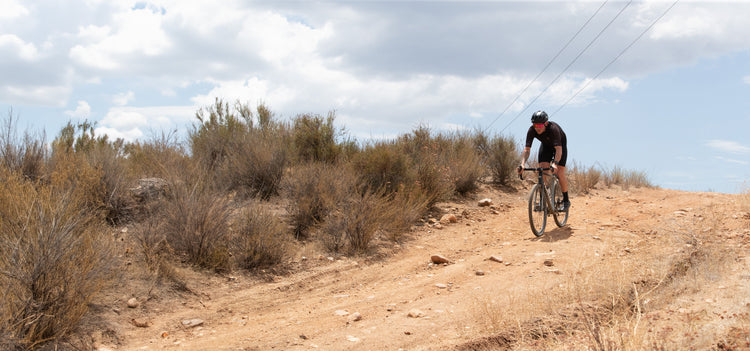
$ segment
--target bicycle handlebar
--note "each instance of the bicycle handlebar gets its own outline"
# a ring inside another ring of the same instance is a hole
[[[553,170],[553,168],[551,167],[542,168],[544,167],[538,167],[536,168],[523,168],[522,172],[523,171],[535,171],[537,172],[549,170]],[[520,175],[519,173],[519,177],[522,181],[524,179],[523,177],[523,173],[521,173]],[[520,169],[520,166],[519,167]]]

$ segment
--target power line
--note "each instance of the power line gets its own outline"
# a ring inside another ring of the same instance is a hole
[[[602,4],[589,18],[581,27],[568,41],[547,64],[537,76],[533,80],[529,82],[523,90],[515,97],[513,101],[508,104],[505,109],[501,112],[499,116],[494,119],[485,129],[485,131],[487,130],[507,112],[507,111],[527,90],[550,66],[562,53],[570,44],[583,30],[592,20],[608,2],[610,0],[605,0]]]
[[[659,17],[654,20],[650,26],[649,26],[641,33],[612,60],[598,73],[582,87],[572,96],[556,110],[550,115],[556,114],[585,89],[591,82],[595,80],[605,71],[616,61],[628,50],[660,20],[679,2],[679,0],[675,0],[673,4],[662,13]]]
[[[555,78],[555,79],[548,84],[523,110],[500,131],[501,133],[506,129],[519,117],[540,97],[580,58],[593,44],[614,22],[625,10],[631,3],[632,5],[633,0],[630,0],[613,18],[588,44]]]

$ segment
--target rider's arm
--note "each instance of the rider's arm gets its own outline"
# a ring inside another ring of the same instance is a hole
[[[560,160],[562,156],[562,146],[555,146],[555,156],[554,160],[555,164],[559,163]]]
[[[528,159],[530,155],[531,147],[525,147],[522,153],[521,158],[521,166],[524,167],[525,167],[526,162]]]

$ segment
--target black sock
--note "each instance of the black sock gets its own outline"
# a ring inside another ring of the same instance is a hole
[[[563,201],[569,201],[568,192],[563,192]]]

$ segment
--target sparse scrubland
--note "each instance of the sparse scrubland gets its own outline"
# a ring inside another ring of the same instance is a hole
[[[15,117],[9,112],[0,134],[0,276],[0,348],[10,350],[57,349],[92,349],[84,321],[96,326],[98,297],[136,283],[147,286],[146,297],[157,299],[160,294],[195,294],[185,275],[209,278],[236,274],[273,280],[303,269],[291,263],[303,256],[383,258],[414,239],[410,229],[434,213],[441,203],[471,199],[483,186],[504,193],[520,186],[515,173],[519,155],[517,143],[510,137],[478,131],[436,132],[424,125],[391,140],[354,140],[334,124],[335,115],[302,114],[283,122],[266,107],[219,101],[198,111],[185,141],[172,132],[129,143],[97,135],[91,122],[69,123],[49,143],[44,133],[18,135]],[[655,253],[650,259],[616,267],[602,266],[548,280],[544,288],[555,295],[528,296],[504,295],[505,299],[477,299],[474,317],[483,330],[457,349],[679,349],[690,342],[645,339],[643,310],[668,305],[672,298],[721,275],[722,269],[737,259],[738,253],[708,236],[723,226],[720,208],[703,216],[699,232],[678,228],[659,238],[658,245],[683,248],[669,257]],[[627,190],[652,187],[646,173],[573,164],[568,168],[572,194],[583,196],[602,188]],[[712,345],[727,349],[746,347],[741,335],[747,336],[750,319],[745,315]],[[750,211],[750,193],[739,197],[743,210]],[[126,252],[118,252],[114,247],[125,240]],[[648,251],[654,247],[634,245],[633,249]]]

